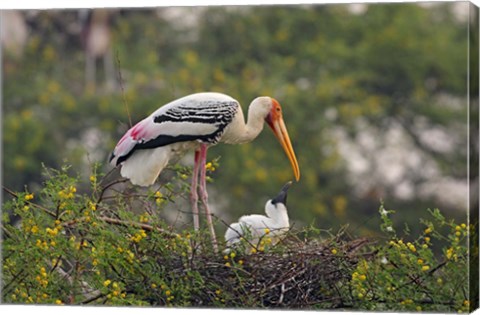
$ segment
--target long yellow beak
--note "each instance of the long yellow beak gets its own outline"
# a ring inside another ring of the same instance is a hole
[[[296,181],[299,181],[300,177],[300,172],[298,163],[296,157],[295,153],[291,144],[290,138],[281,113],[281,109],[279,104],[274,100],[271,113],[267,116],[266,120],[269,125],[273,131],[276,137],[282,146],[287,156],[290,161],[294,174]],[[280,110],[277,109],[280,108]]]

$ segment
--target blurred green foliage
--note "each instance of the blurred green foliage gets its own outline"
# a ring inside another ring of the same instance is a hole
[[[328,5],[173,8],[182,14],[171,15],[171,8],[111,11],[109,20],[112,37],[111,51],[116,67],[114,77],[121,71],[122,80],[112,92],[104,87],[104,73],[98,61],[96,84],[89,86],[85,83],[85,57],[80,34],[67,31],[78,21],[78,11],[39,11],[28,17],[30,33],[23,55],[4,54],[3,184],[15,190],[27,185],[33,189],[41,182],[41,163],[58,169],[66,159],[76,171],[88,170],[90,162],[104,161],[128,126],[128,118],[124,103],[128,104],[133,124],[172,99],[195,92],[212,90],[226,93],[238,99],[246,110],[250,101],[260,95],[271,95],[283,105],[285,119],[299,162],[303,178],[292,188],[289,206],[292,219],[308,225],[313,222],[322,227],[337,227],[349,222],[362,233],[379,223],[371,221],[380,198],[374,195],[357,195],[348,177],[348,170],[330,130],[341,127],[353,141],[364,125],[356,123],[360,119],[380,135],[393,123],[399,123],[409,133],[421,150],[428,152],[446,177],[466,178],[466,143],[457,143],[452,154],[439,154],[424,147],[410,127],[417,118],[429,126],[437,126],[450,133],[466,129],[466,106],[458,108],[444,105],[441,96],[465,98],[467,71],[467,24],[456,19],[449,3],[424,8],[415,4],[373,4],[360,14],[353,14],[346,5]],[[288,161],[271,133],[267,129],[253,143],[237,146],[219,145],[210,150],[209,159],[220,157],[221,167],[212,176],[215,182],[209,187],[222,196],[228,215],[237,216],[253,209],[262,210],[266,199],[285,182],[293,177]],[[402,211],[401,224],[417,222],[415,212],[438,205],[429,200],[398,200],[388,197],[388,206]],[[333,118],[326,114],[333,109],[336,114]],[[88,177],[88,171],[79,176]]]

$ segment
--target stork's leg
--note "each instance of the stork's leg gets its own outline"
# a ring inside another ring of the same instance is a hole
[[[203,144],[200,147],[200,187],[199,191],[201,200],[205,208],[206,215],[207,221],[210,231],[212,240],[212,244],[215,252],[218,252],[218,248],[216,240],[215,232],[213,224],[212,219],[211,213],[208,204],[208,195],[206,187],[206,163],[207,149],[207,145]]]
[[[198,203],[197,184],[199,174],[200,162],[200,151],[196,150],[195,153],[194,163],[194,167],[192,176],[191,193],[190,197],[192,206],[193,220],[194,228],[197,232],[198,231],[200,227],[199,220]]]

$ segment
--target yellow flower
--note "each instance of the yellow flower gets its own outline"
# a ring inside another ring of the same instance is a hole
[[[111,280],[108,279],[104,281],[103,285],[106,287],[107,287],[111,284]]]
[[[46,232],[50,235],[52,236],[56,236],[58,233],[58,228],[55,227],[54,229],[46,228]]]
[[[425,237],[425,242],[428,242],[426,243],[430,242],[430,237]]]
[[[461,226],[462,229],[466,229],[466,224],[464,223],[462,223]]]
[[[456,231],[460,231],[461,230],[461,226],[457,225],[455,228]]]
[[[236,256],[235,252],[231,252],[230,255],[231,258],[234,258]]]
[[[221,290],[219,289],[218,288],[215,292],[216,295],[220,295],[221,294]]]
[[[158,286],[154,283],[152,283],[151,286],[152,289],[154,289]]]
[[[424,232],[426,234],[428,234],[432,232],[432,229],[429,227],[425,229]]]
[[[334,247],[331,251],[332,254],[335,255],[337,254],[337,251]]]
[[[239,260],[238,263],[241,265],[243,265],[244,261],[243,263],[243,260]]]
[[[215,169],[215,168],[211,162],[209,162],[205,165],[205,169],[208,171],[214,171]]]
[[[453,248],[449,248],[446,253],[447,259],[450,259],[452,257],[453,253]]]
[[[171,294],[171,292],[172,291],[169,290],[165,291],[165,295],[168,296],[172,295]]]
[[[61,300],[57,299],[55,302],[55,304],[59,305],[63,305],[63,302]]]
[[[31,231],[30,229],[31,233],[35,234],[39,231],[38,226],[34,225],[31,229]],[[38,243],[38,240],[37,241]]]
[[[228,261],[227,263],[226,261],[225,266],[230,267],[231,265]]]
[[[420,266],[421,265],[425,262],[421,259],[418,259],[417,262]]]
[[[92,183],[96,182],[96,177],[93,175],[91,175],[90,178],[89,178]]]
[[[431,268],[427,265],[423,265],[425,266],[422,266],[422,271],[427,271]]]
[[[365,281],[366,279],[366,275],[361,274],[361,276],[360,274],[358,278],[362,281]]]
[[[32,193],[33,194],[28,194],[25,196],[25,200],[28,200],[26,201],[33,199],[34,198],[34,194]]]
[[[266,233],[264,234],[269,234],[270,233],[270,229],[269,228],[265,228],[264,232]]]
[[[160,198],[164,195],[159,191],[158,190],[155,194],[156,199],[157,198]]]

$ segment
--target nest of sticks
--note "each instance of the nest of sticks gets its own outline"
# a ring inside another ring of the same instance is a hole
[[[190,260],[188,270],[198,272],[204,285],[196,294],[192,294],[190,302],[193,307],[209,307],[218,305],[214,302],[219,300],[219,290],[214,288],[221,288],[222,304],[227,307],[280,308],[298,309],[321,308],[343,308],[347,307],[338,287],[347,284],[350,280],[352,271],[360,259],[371,259],[375,256],[375,252],[368,252],[368,245],[373,243],[366,238],[350,239],[340,236],[325,241],[311,240],[301,240],[291,234],[280,242],[281,250],[270,250],[253,254],[237,254],[232,257],[228,254],[228,260],[222,255],[217,255],[197,253],[195,257]],[[158,262],[165,268],[171,270],[171,277],[186,277],[185,260],[180,257],[166,261],[160,258]]]

